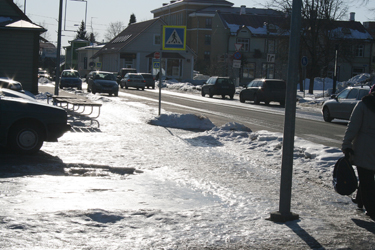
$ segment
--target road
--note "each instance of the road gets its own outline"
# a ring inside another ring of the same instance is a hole
[[[265,105],[256,105],[249,103],[240,103],[237,96],[232,100],[226,99],[224,100],[219,96],[213,98],[203,97],[198,94],[192,94],[169,91],[162,89],[162,101],[161,106],[163,110],[184,114],[189,113],[197,114],[207,116],[217,127],[229,122],[236,122],[244,125],[248,127],[253,131],[264,130],[283,133],[285,109],[277,104],[267,106]],[[346,127],[346,122],[336,122],[328,123],[323,121],[320,112],[309,111],[299,108],[297,108],[295,135],[310,141],[332,147],[340,147]],[[159,90],[146,89],[142,91],[134,89],[120,89],[119,97],[127,98],[127,99],[144,103],[151,106],[159,107]],[[48,91],[44,88],[53,88],[51,87],[44,87],[39,91]],[[50,90],[51,94],[54,91]]]
[[[219,96],[213,98],[203,97],[199,95],[180,93],[162,90],[162,109],[172,112],[201,114],[207,116],[215,125],[219,126],[229,122],[236,122],[247,126],[254,131],[265,130],[283,133],[285,109],[276,104],[268,106],[262,105],[254,105],[250,103],[240,103],[237,96],[232,100],[226,99],[224,100]],[[295,135],[313,142],[333,147],[340,147],[346,127],[346,122],[338,122],[328,123],[323,121],[320,112],[306,111],[299,109],[297,111]],[[158,90],[152,90],[138,91],[135,89],[121,89],[121,96],[125,96],[128,98],[134,99],[152,106],[158,106],[159,94]]]

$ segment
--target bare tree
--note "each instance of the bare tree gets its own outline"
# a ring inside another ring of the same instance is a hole
[[[343,19],[346,15],[348,10],[345,0],[302,0],[302,8],[301,12],[303,25],[302,23],[301,44],[300,53],[309,57],[309,64],[307,67],[307,77],[313,79],[322,74],[326,74],[329,69],[327,66],[334,60],[334,49],[336,45],[330,31],[335,28],[335,21]],[[289,13],[292,8],[292,0],[272,0],[268,5]],[[313,93],[314,88],[312,79],[308,92]],[[368,1],[366,0],[358,0],[361,1]]]
[[[125,25],[120,21],[116,22],[114,22],[110,23],[108,28],[107,29],[106,33],[104,37],[105,37],[106,41],[110,41],[111,40],[115,37],[125,29]]]

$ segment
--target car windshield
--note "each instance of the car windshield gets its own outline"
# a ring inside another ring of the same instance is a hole
[[[97,79],[104,80],[111,80],[115,81],[116,79],[113,73],[98,73],[95,78]]]
[[[62,76],[63,77],[67,77],[80,78],[80,76],[78,72],[74,71],[63,71]]]
[[[222,85],[226,85],[233,84],[233,83],[230,79],[226,79],[220,78],[217,80],[217,84]]]
[[[132,79],[143,80],[143,77],[140,75],[129,75],[129,79],[130,78]]]
[[[152,75],[143,75],[142,74],[143,78],[148,79],[153,79]]]

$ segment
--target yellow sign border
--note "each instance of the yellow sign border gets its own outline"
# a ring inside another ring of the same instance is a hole
[[[163,27],[163,39],[162,50],[186,50],[186,35],[187,31],[186,26],[178,26],[166,25],[164,26]],[[166,28],[180,29],[184,29],[184,35],[183,44],[183,48],[171,48],[165,47],[166,38],[165,34]]]

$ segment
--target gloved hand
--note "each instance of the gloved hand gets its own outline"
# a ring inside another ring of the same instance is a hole
[[[350,158],[350,155],[354,155],[354,151],[350,148],[346,148],[342,150],[346,158]]]

